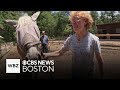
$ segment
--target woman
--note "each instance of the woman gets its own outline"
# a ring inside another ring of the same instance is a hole
[[[103,63],[101,55],[101,50],[100,45],[99,38],[88,31],[92,25],[93,24],[93,20],[90,14],[88,13],[90,12],[84,11],[72,11],[70,12],[70,16],[69,18],[73,27],[73,31],[76,33],[69,37],[68,37],[64,43],[64,44],[60,50],[52,53],[45,53],[48,57],[51,56],[58,56],[63,55],[66,51],[70,50],[72,51],[73,69],[72,74],[73,78],[81,79],[85,78],[83,79],[89,79],[93,77],[94,65],[93,59],[94,57],[94,53],[95,53],[97,61],[98,61],[98,64],[101,78],[103,75]]]

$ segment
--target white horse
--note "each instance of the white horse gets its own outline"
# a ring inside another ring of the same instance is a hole
[[[17,45],[17,49],[19,53],[22,58],[22,60],[26,59],[27,60],[38,60],[45,59],[45,55],[43,55],[41,44],[40,39],[40,32],[36,22],[36,20],[38,17],[40,13],[41,12],[37,12],[35,13],[31,16],[29,16],[26,14],[21,17],[20,17],[18,21],[16,20],[5,20],[5,22],[9,23],[9,24],[14,26],[16,29]],[[32,75],[34,74],[28,73],[27,74],[28,75],[24,78],[30,77],[28,76],[29,74],[31,79],[32,78],[31,74]],[[24,73],[25,76],[26,73]]]
[[[20,17],[18,21],[16,20],[4,20],[11,25],[12,25],[16,28],[17,40],[17,49],[22,58],[22,59],[33,60],[40,59],[44,57],[44,56],[39,45],[41,45],[41,42],[39,41],[40,39],[40,32],[36,22],[36,20],[38,17],[40,13],[41,12],[38,12],[34,13],[31,17],[26,14],[25,14],[21,17]]]

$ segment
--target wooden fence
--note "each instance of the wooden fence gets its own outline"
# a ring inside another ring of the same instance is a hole
[[[120,37],[120,34],[95,34],[96,36],[101,37],[107,37],[105,38],[110,40],[111,38],[111,36]]]
[[[50,40],[49,43],[54,44],[63,44],[64,42],[64,40],[60,40],[56,41],[54,40]]]

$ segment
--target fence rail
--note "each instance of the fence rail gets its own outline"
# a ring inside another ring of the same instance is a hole
[[[120,34],[94,34],[97,36],[120,36]]]
[[[63,44],[65,42],[63,40],[59,41],[61,40],[57,41],[51,40],[48,42],[54,44],[52,43],[56,44],[54,43],[59,44]]]
[[[106,37],[106,39],[110,39],[111,35],[112,36],[120,37],[120,34],[95,34],[96,36],[101,37]]]

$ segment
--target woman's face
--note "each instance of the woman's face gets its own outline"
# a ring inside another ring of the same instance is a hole
[[[85,28],[86,23],[84,19],[78,16],[74,16],[71,22],[73,27],[74,32],[78,33],[76,32],[81,32],[86,29]]]

